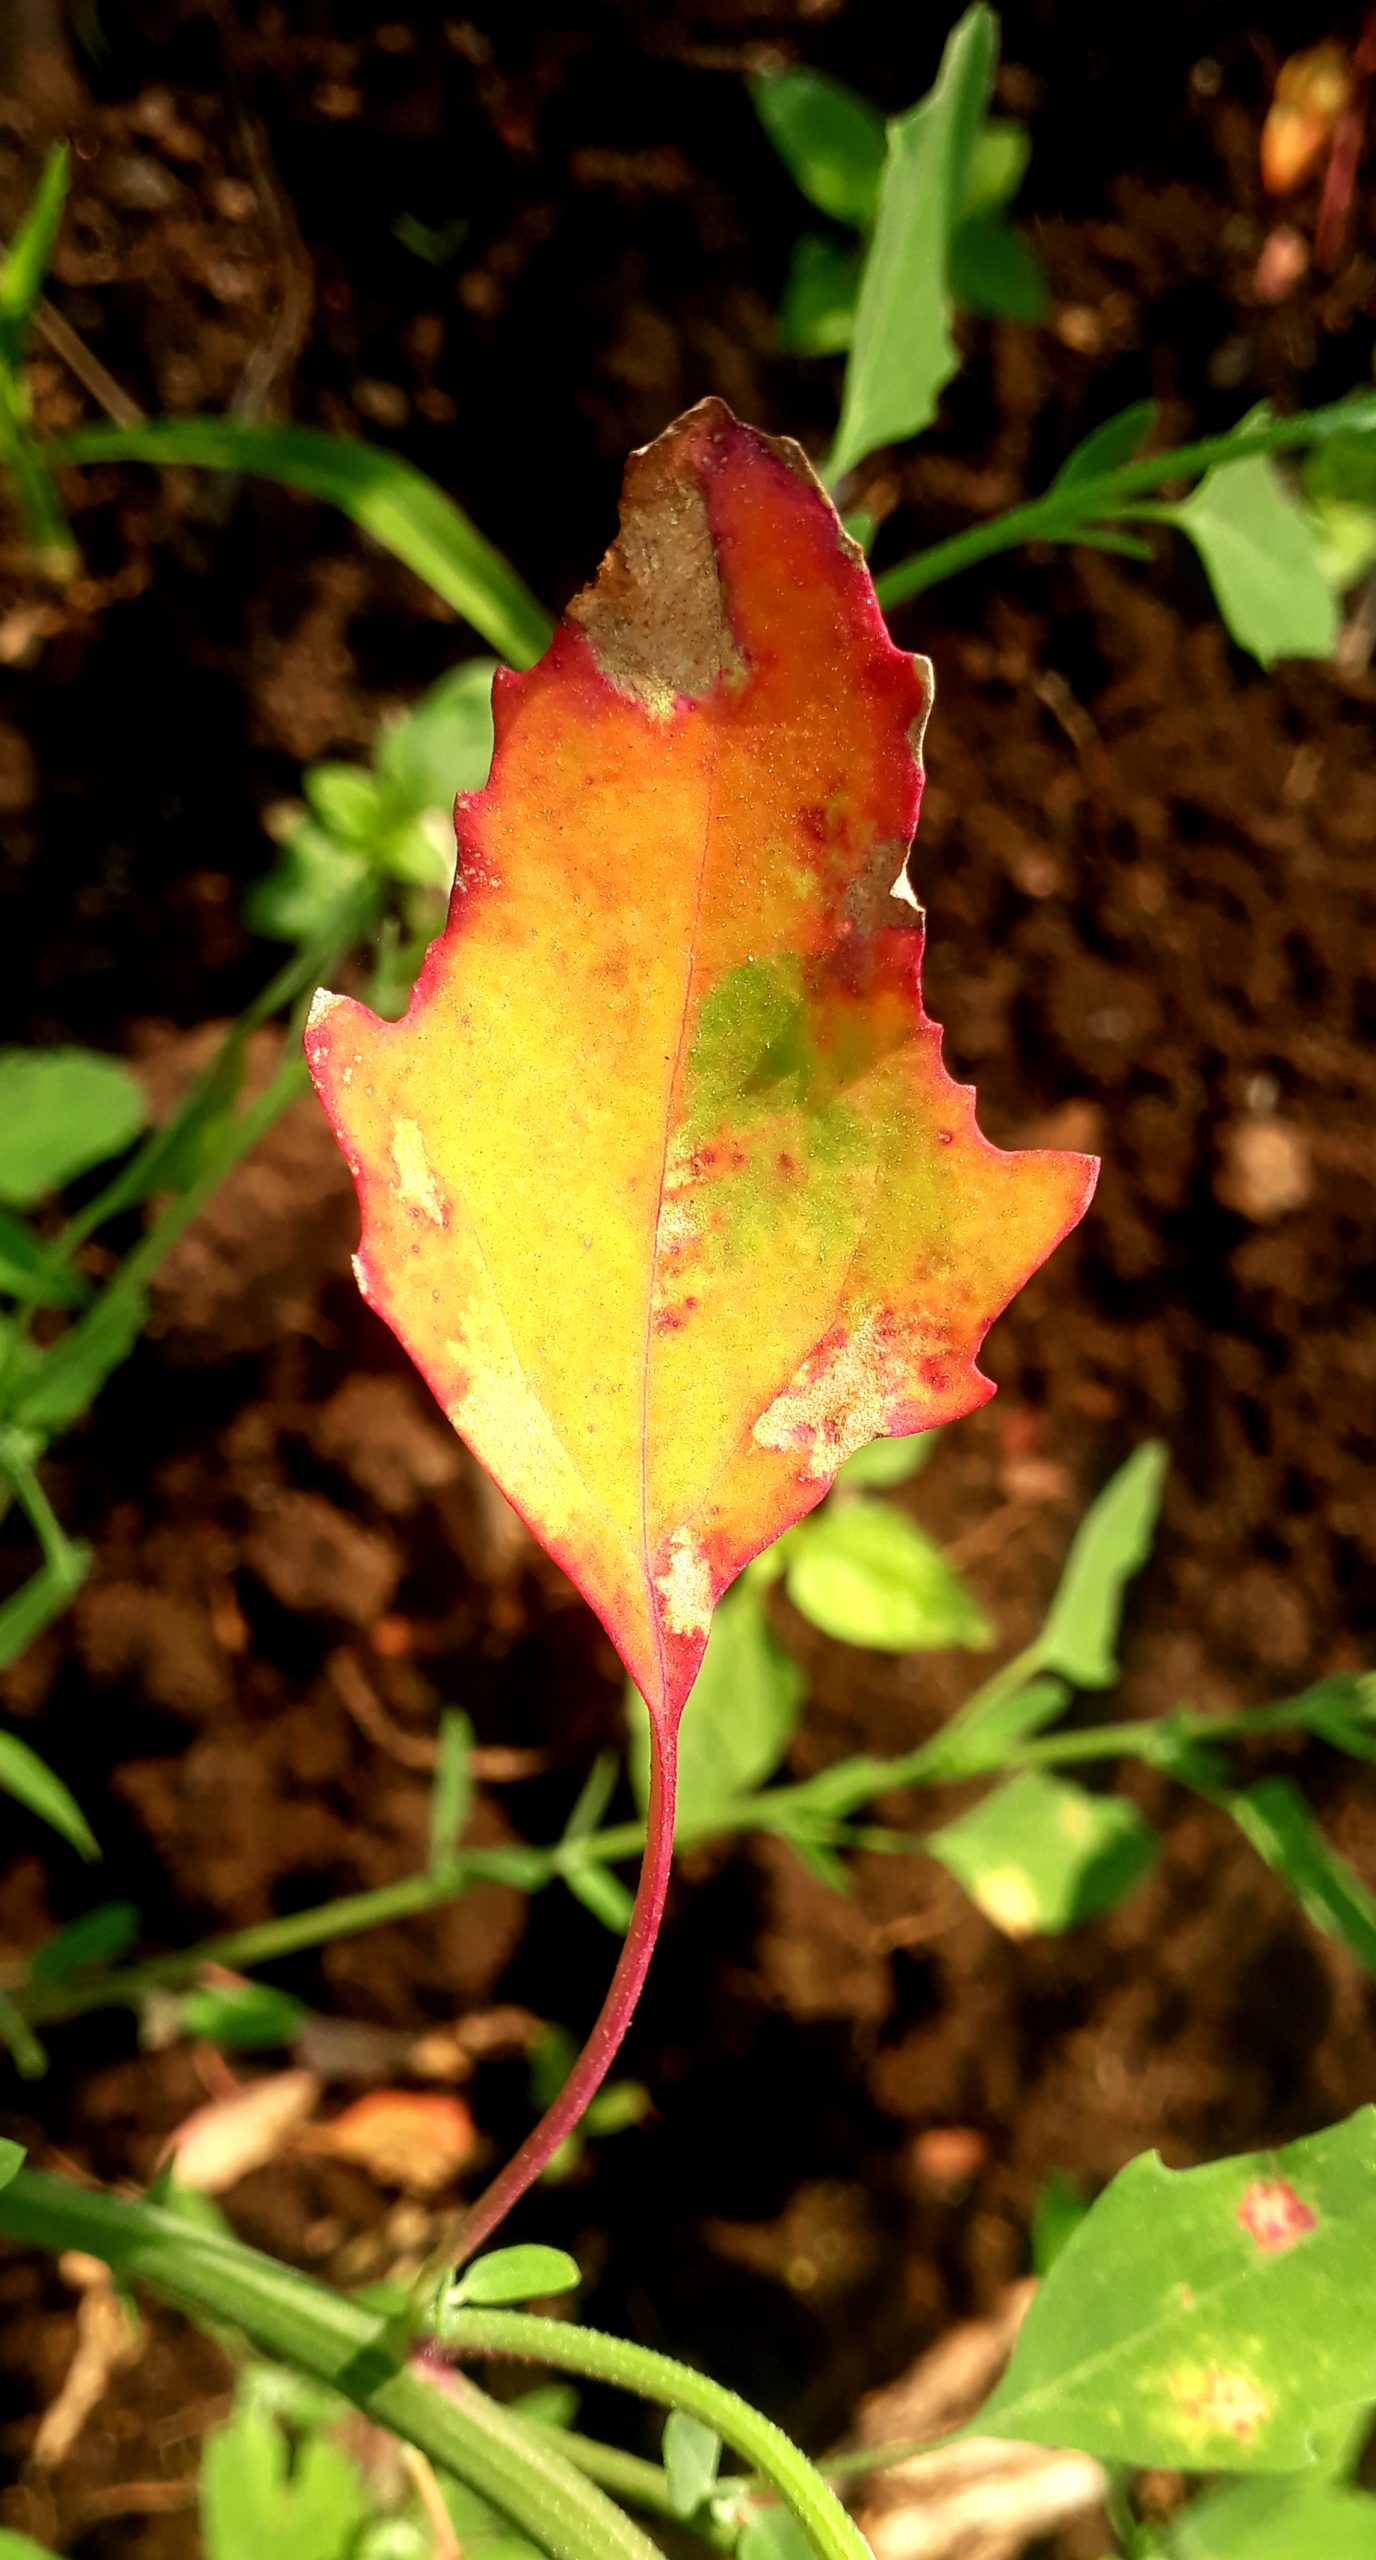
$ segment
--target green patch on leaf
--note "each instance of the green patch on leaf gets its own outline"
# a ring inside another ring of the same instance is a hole
[[[1140,1882],[1156,1859],[1157,1836],[1133,1805],[1119,1796],[1098,1796],[1071,1784],[1027,1771],[1004,1783],[969,1812],[923,1840],[922,1846],[954,1875],[985,1915],[1009,1937],[1062,1933],[1112,1907]]]

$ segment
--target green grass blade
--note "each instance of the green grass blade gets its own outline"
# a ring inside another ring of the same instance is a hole
[[[512,567],[436,484],[401,458],[382,449],[310,429],[206,417],[86,429],[43,448],[49,464],[121,460],[197,466],[261,476],[334,504],[431,587],[512,664],[526,667],[542,654],[552,634],[553,622]]]

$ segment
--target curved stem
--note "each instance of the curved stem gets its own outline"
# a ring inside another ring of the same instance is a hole
[[[408,2367],[386,2318],[231,2238],[201,2230],[166,2209],[82,2189],[70,2181],[22,2169],[0,2193],[0,2235],[52,2251],[77,2248],[101,2258],[123,2279],[141,2281],[212,2331],[227,2324],[244,2333],[257,2349],[321,2380],[488,2500],[552,2560],[659,2560],[655,2544],[550,2442],[459,2376],[441,2392]]]
[[[531,2188],[582,2117],[602,2083],[627,2032],[647,1974],[662,1918],[673,1855],[677,1762],[677,1736],[652,1716],[653,1751],[644,1850],[634,1904],[621,1952],[605,2000],[582,2051],[558,2097],[509,2162],[465,2214],[456,2232],[457,2248],[447,2244],[435,2254],[426,2272],[437,2273],[476,2254]]]
[[[817,2469],[776,2425],[723,2385],[657,2351],[595,2331],[527,2314],[460,2308],[444,2320],[441,2353],[463,2356],[514,2357],[612,2384],[691,2415],[714,2430],[774,2490],[807,2533],[820,2560],[872,2560],[869,2546]],[[435,2372],[435,2354],[431,2350],[425,2369]]]

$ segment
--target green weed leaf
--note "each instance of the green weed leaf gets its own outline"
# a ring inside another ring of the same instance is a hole
[[[0,1791],[4,1791],[59,1833],[84,1859],[99,1859],[100,1851],[84,1815],[71,1792],[29,1745],[10,1732],[0,1732]]]
[[[63,1545],[0,1606],[0,1670],[9,1666],[65,1610],[86,1578],[91,1562],[91,1551],[85,1544],[63,1540]],[[0,1740],[0,1786],[5,1785],[4,1744]],[[43,1813],[46,1820],[55,1819],[42,1805],[33,1804],[32,1809]],[[87,1855],[96,1854],[79,1840],[73,1841]],[[14,1742],[13,1750],[26,1753],[28,1746]],[[15,1783],[9,1791],[19,1796],[23,1789]]]
[[[951,31],[934,88],[915,108],[891,123],[877,215],[862,277],[839,431],[826,476],[836,482],[875,448],[916,436],[934,417],[940,393],[958,366],[950,322],[950,256],[965,206],[970,170],[997,59],[997,21],[982,0],[977,0]]]
[[[183,2031],[232,2048],[249,2050],[289,2044],[296,2035],[304,2012],[302,2003],[288,1992],[265,1984],[247,1982],[197,1987],[183,1994],[178,2005]]]
[[[1059,1934],[1114,1906],[1143,1879],[1157,1856],[1157,1836],[1133,1805],[1119,1796],[1094,1794],[1071,1784],[1028,1771],[1012,1778],[951,1824],[925,1836],[921,1845],[954,1875],[984,1914],[1009,1937]]]
[[[1152,2153],[1138,2158],[1114,2180],[1060,2256],[1034,2299],[1007,2374],[978,2418],[981,2433],[1081,2449],[1108,2460],[1202,2471],[1300,2471],[1314,2460],[1317,2440],[1339,2412],[1356,2409],[1376,2395],[1376,2331],[1369,2310],[1376,2279],[1376,2111],[1364,2109],[1346,2123],[1283,2148],[1174,2174]]]
[[[1151,401],[1134,402],[1091,431],[1071,452],[1050,484],[1056,489],[1065,489],[1109,475],[1135,459],[1146,442],[1156,421],[1156,404]]]
[[[147,1105],[137,1080],[119,1060],[77,1048],[32,1049],[0,1049],[0,1199],[11,1207],[28,1208],[80,1174],[126,1150],[146,1125]]]
[[[993,1630],[970,1592],[931,1540],[906,1515],[885,1504],[859,1499],[828,1506],[803,1523],[790,1535],[785,1571],[788,1594],[800,1612],[822,1631],[845,1642],[895,1652],[959,1646],[982,1649],[993,1642]]]
[[[675,2410],[670,2412],[663,2429],[662,2458],[667,2475],[670,2504],[676,2517],[691,2519],[706,2502],[716,2483],[723,2446],[715,2431],[686,2412]]]
[[[1116,1647],[1126,1585],[1147,1561],[1152,1548],[1168,1460],[1165,1444],[1152,1440],[1139,1447],[1104,1488],[1078,1528],[1044,1626],[1031,1648],[1031,1667],[1058,1674],[1080,1689],[1110,1687],[1118,1677]]]
[[[437,485],[394,453],[315,430],[214,417],[90,428],[43,448],[49,463],[125,460],[167,465],[184,464],[256,474],[333,503],[466,618],[501,655],[521,667],[540,657],[552,634],[552,622],[514,570]]]
[[[87,1912],[56,1933],[37,1950],[30,1963],[27,1977],[32,1984],[66,1982],[74,1973],[108,1963],[127,1951],[139,1935],[140,1915],[134,1905],[123,1901],[111,1901]]]
[[[852,343],[862,263],[859,252],[828,234],[805,233],[795,245],[777,319],[779,345],[788,353],[820,359],[844,352]]]
[[[938,1429],[908,1436],[879,1439],[856,1451],[843,1464],[837,1475],[836,1485],[849,1489],[863,1488],[872,1489],[889,1488],[911,1479],[925,1467],[935,1452],[940,1437]]]
[[[491,2252],[474,2260],[465,2270],[449,2299],[471,2306],[495,2307],[570,2292],[582,2282],[577,2262],[564,2250],[537,2244],[521,2244]]]
[[[633,1910],[633,1896],[624,1883],[603,1864],[592,1861],[566,1871],[565,1881],[572,1896],[615,1937],[623,1938],[628,1928]]]
[[[885,160],[884,119],[862,96],[825,74],[804,66],[753,80],[750,91],[764,129],[801,192],[823,213],[854,230],[866,230],[876,215]]]
[[[1376,1900],[1352,1867],[1327,1843],[1294,1782],[1277,1776],[1224,1798],[1229,1812],[1259,1856],[1286,1881],[1314,1925],[1345,1944],[1367,1971],[1376,1976]]]
[[[22,2145],[0,2136],[0,2189],[8,2184],[21,2168],[26,2155]]]
[[[1188,2506],[1156,2548],[1160,2560],[1372,2560],[1376,2552],[1376,2498],[1324,2481],[1282,2478],[1236,2482],[1211,2490]]]
[[[64,1268],[47,1245],[22,1221],[0,1210],[0,1293],[32,1305],[64,1307],[79,1304],[88,1291],[80,1274]]]
[[[201,2516],[207,2560],[341,2560],[369,2516],[369,2507],[359,2472],[343,2451],[318,2435],[295,2445],[274,2417],[252,2405],[239,2407],[227,2425],[207,2436],[202,2463]]]
[[[1269,457],[1255,456],[1209,470],[1189,498],[1165,513],[1194,543],[1208,576],[1222,620],[1234,640],[1267,667],[1280,657],[1332,658],[1340,629],[1337,603],[1319,562],[1312,528]]]
[[[70,153],[65,143],[50,150],[30,204],[0,266],[0,365],[15,375],[23,363],[32,309],[40,297],[62,220],[70,179]]]

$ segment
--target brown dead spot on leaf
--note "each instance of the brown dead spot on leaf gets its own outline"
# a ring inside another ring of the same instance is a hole
[[[1279,2178],[1253,2180],[1238,2206],[1238,2220],[1263,2252],[1278,2253],[1288,2250],[1316,2228],[1317,2217],[1292,2186]]]

